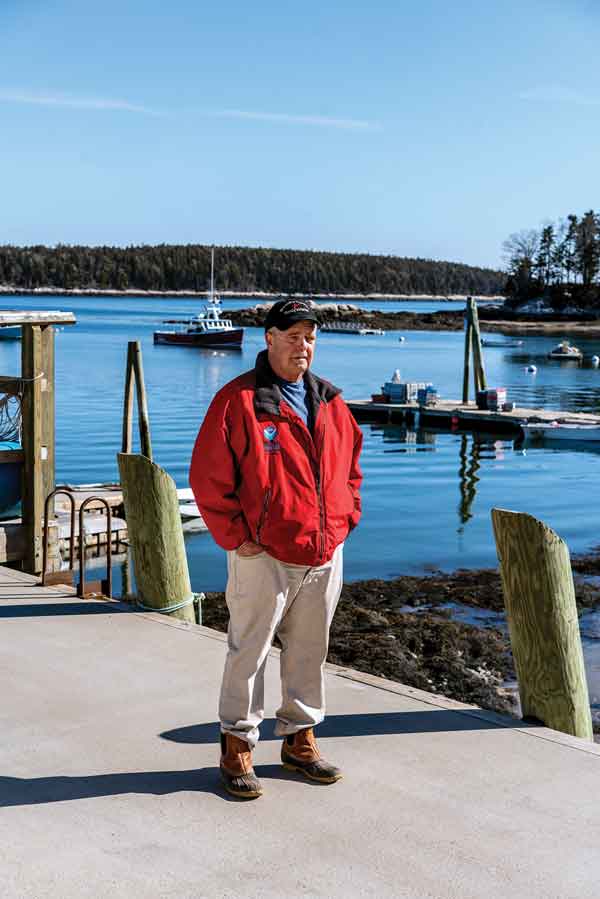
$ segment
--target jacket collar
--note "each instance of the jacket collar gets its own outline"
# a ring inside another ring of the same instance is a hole
[[[262,350],[257,357],[255,367],[255,375],[256,379],[254,399],[254,407],[256,415],[280,416],[281,391],[276,381],[276,377],[269,363],[267,350]],[[308,402],[311,408],[312,420],[316,421],[318,411],[321,403],[328,403],[342,391],[329,382],[315,375],[309,369],[304,376],[304,382],[306,387]]]

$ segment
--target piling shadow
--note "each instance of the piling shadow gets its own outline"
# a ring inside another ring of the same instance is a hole
[[[213,794],[227,801],[238,801],[224,792],[220,785],[219,767],[208,767],[196,770],[119,773],[83,776],[54,776],[35,778],[24,778],[0,776],[0,808],[58,802],[128,794],[166,795],[185,791]]]
[[[420,733],[434,733],[485,730],[510,727],[519,728],[530,728],[540,726],[539,723],[501,716],[495,721],[462,712],[442,709],[434,709],[422,711],[354,714],[346,715],[330,715],[318,726],[317,733],[318,738],[330,738]],[[163,732],[159,735],[164,739],[179,743],[210,744],[219,742],[219,722],[211,722],[185,726]],[[260,729],[260,741],[281,739],[274,734],[275,720],[271,718],[264,721]]]

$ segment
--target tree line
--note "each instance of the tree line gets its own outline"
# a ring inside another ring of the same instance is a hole
[[[503,290],[505,276],[500,272],[459,263],[389,256],[226,246],[215,248],[215,285],[218,290],[279,293],[320,293],[461,294],[497,295]],[[35,246],[28,247],[0,246],[0,285],[28,289],[38,288],[164,291],[206,291],[210,281],[210,247],[198,245],[173,245],[117,247],[93,247],[60,245],[55,247]]]
[[[592,209],[580,216],[571,214],[555,223],[548,223],[538,229],[523,230],[513,234],[504,242],[503,249],[508,272],[507,295],[514,304],[533,298],[547,298],[556,309],[577,305],[586,309],[600,304],[600,215]]]

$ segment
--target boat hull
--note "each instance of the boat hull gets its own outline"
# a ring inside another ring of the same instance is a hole
[[[225,329],[211,333],[194,333],[170,331],[154,332],[154,344],[222,349],[240,349],[243,341],[243,327],[235,329]]]
[[[526,441],[533,442],[558,442],[587,443],[600,444],[600,425],[588,425],[584,424],[574,425],[567,424],[549,425],[523,424],[521,430]]]

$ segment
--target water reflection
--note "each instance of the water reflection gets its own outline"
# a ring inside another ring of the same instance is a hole
[[[410,453],[433,451],[435,447],[435,432],[430,430],[416,429],[401,425],[371,425],[371,433],[381,435],[384,444],[401,444],[399,448],[389,449],[384,449],[384,454]]]
[[[471,448],[469,453],[469,435],[463,434],[460,439],[459,459],[460,457],[459,474],[460,500],[458,509],[461,525],[458,529],[458,533],[463,533],[465,524],[473,517],[472,508],[476,494],[479,478],[477,474],[480,469],[480,454],[481,444],[471,437]]]
[[[415,429],[408,426],[371,424],[370,429],[371,433],[380,437],[384,444],[396,444],[393,449],[386,446],[383,450],[383,454],[399,454],[440,451],[440,467],[445,466],[449,447],[456,445],[458,454],[458,478],[460,498],[457,509],[459,522],[457,533],[463,535],[466,524],[474,517],[473,508],[485,462],[490,470],[495,463],[504,461],[507,453],[519,449],[511,440],[499,439],[497,435],[482,433],[454,433],[441,429]],[[444,442],[438,446],[435,441],[439,436]]]

